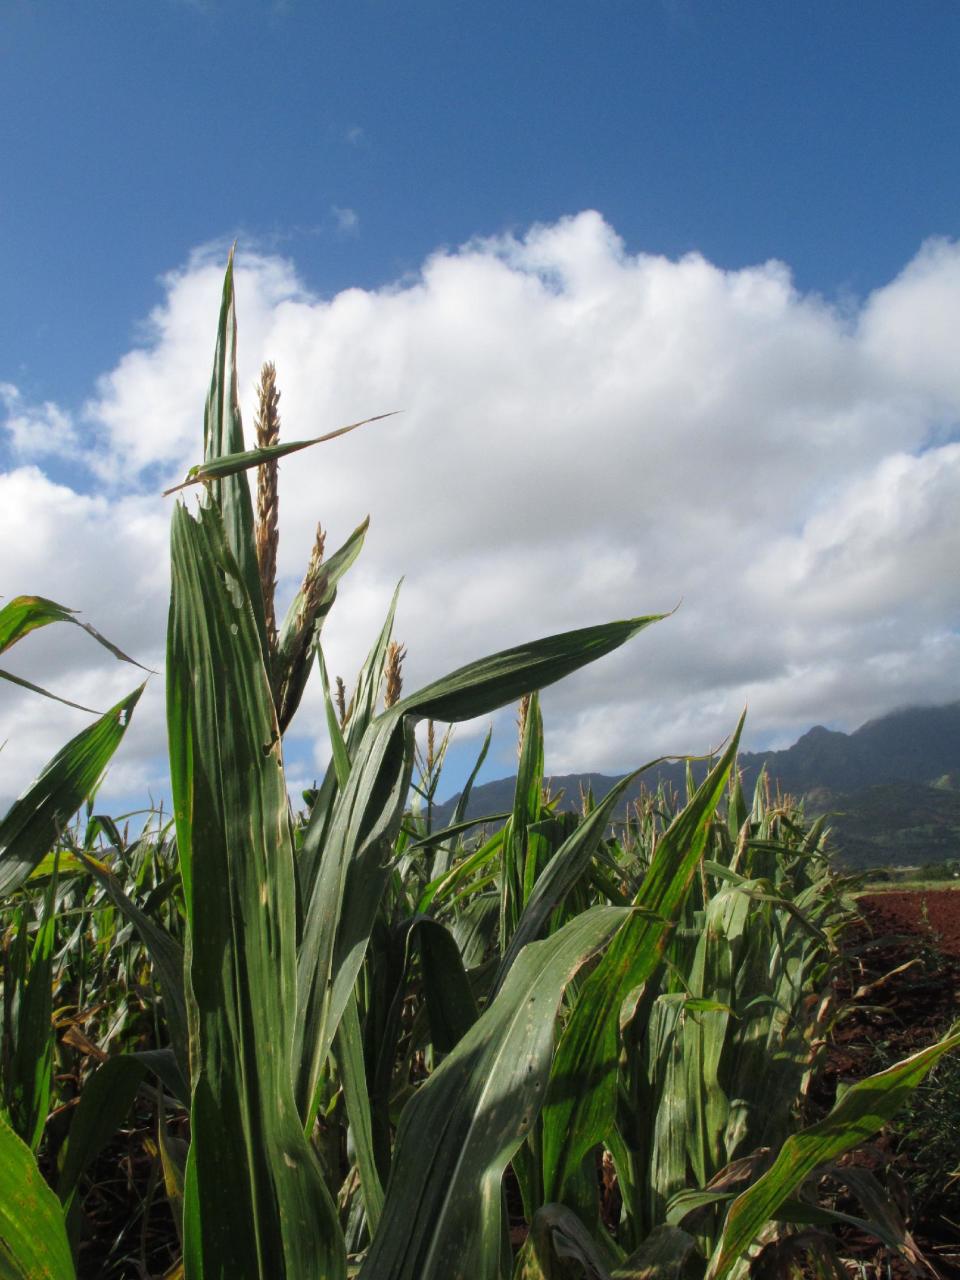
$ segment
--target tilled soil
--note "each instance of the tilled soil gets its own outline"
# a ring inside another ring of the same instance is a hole
[[[960,889],[928,889],[915,891],[893,891],[864,895],[859,900],[859,905],[866,915],[875,934],[894,933],[912,936],[949,956],[960,957]]]
[[[920,1050],[944,1034],[960,1017],[960,891],[947,890],[873,892],[858,899],[864,923],[847,938],[843,949],[847,964],[835,984],[837,1007],[846,1011],[835,1025],[827,1056],[810,1095],[814,1111],[823,1114],[833,1102],[838,1084],[850,1084]],[[917,1105],[881,1134],[871,1146],[853,1155],[854,1162],[871,1168],[889,1184],[891,1191],[906,1190],[905,1212],[914,1239],[941,1277],[960,1277],[960,1182],[948,1175],[960,1165],[960,1108],[952,1105],[950,1091],[940,1099],[928,1077],[929,1092],[917,1095]],[[844,1243],[870,1276],[906,1276],[910,1271],[875,1242],[850,1232]]]

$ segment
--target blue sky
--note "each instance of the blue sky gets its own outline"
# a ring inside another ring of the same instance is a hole
[[[1,19],[0,125],[6,178],[0,211],[0,347],[3,375],[48,398],[88,395],[92,375],[119,357],[157,296],[156,280],[201,243],[238,236],[292,256],[308,284],[321,291],[392,281],[438,247],[591,208],[600,210],[631,248],[675,256],[694,248],[722,267],[744,266],[776,257],[790,264],[799,288],[859,295],[893,276],[927,236],[957,233],[960,10],[947,3],[704,3],[670,2],[432,3],[353,0],[349,3],[190,3],[186,0],[36,4],[10,0]],[[358,235],[338,235],[337,209],[354,211]]]
[[[627,664],[555,702],[556,767],[630,768],[632,744],[702,750],[748,696],[756,713],[753,743],[786,741],[816,718],[847,727],[902,700],[948,698],[958,599],[944,572],[932,583],[910,566],[948,556],[950,529],[914,509],[922,486],[947,503],[960,398],[941,341],[959,313],[957,273],[960,8],[946,3],[523,3],[266,3],[171,0],[79,4],[9,0],[0,17],[0,377],[7,417],[0,444],[7,509],[37,531],[30,556],[18,546],[4,590],[57,590],[101,627],[139,635],[125,608],[153,617],[166,586],[130,586],[135,564],[84,578],[54,565],[67,509],[88,526],[95,559],[98,526],[144,555],[169,512],[154,502],[157,474],[188,459],[175,395],[156,418],[169,379],[203,387],[223,247],[239,237],[241,345],[249,333],[248,386],[261,357],[340,351],[322,388],[293,381],[285,403],[351,416],[403,404],[411,416],[384,444],[341,446],[339,484],[385,458],[410,494],[404,535],[393,533],[390,485],[370,482],[369,506],[386,531],[349,603],[359,622],[342,641],[343,661],[369,631],[396,569],[408,574],[410,675],[431,676],[445,656],[465,657],[452,625],[496,646],[547,629],[594,620],[602,582],[613,613],[685,602],[687,639],[652,651],[680,665],[644,693]],[[554,407],[556,425],[513,458],[493,427],[486,453],[536,483],[546,453],[570,464],[542,481],[559,493],[589,451],[576,414],[610,392],[605,462],[582,479],[629,507],[618,448],[631,460],[638,508],[663,504],[660,542],[639,515],[619,525],[570,489],[561,530],[550,525],[551,502],[525,520],[496,511],[497,473],[434,517],[471,465],[470,444],[496,413],[525,423],[570,366],[562,341],[574,342],[583,370]],[[710,626],[711,658],[697,659],[696,638],[721,607],[709,547],[752,575],[751,595]],[[681,482],[714,428],[731,469],[692,503]],[[681,359],[645,383],[641,346],[674,326]],[[291,538],[309,539],[308,480],[290,479]],[[744,635],[743,612],[761,599],[780,620],[797,601],[800,618]],[[617,356],[618,314],[637,315],[660,288],[664,298]],[[690,409],[684,391],[703,411],[673,455],[662,442]],[[760,486],[792,483],[799,498],[774,514]],[[324,750],[307,737],[291,747],[306,779]],[[819,473],[799,446],[813,438],[837,465]],[[718,486],[753,513],[735,532]],[[775,565],[749,565],[758,546],[779,549]],[[448,625],[420,623],[418,610],[439,605]],[[67,673],[96,685],[85,653]],[[666,424],[638,445],[639,421]],[[435,361],[443,360],[450,384],[434,388]],[[600,720],[625,681],[621,712]],[[487,587],[461,599],[463,575]],[[863,541],[886,520],[883,548]],[[741,335],[741,348],[720,349],[722,334]],[[524,329],[498,346],[521,312]],[[851,567],[868,557],[876,581]],[[525,371],[509,362],[525,342]],[[288,561],[289,589],[304,555]],[[523,310],[534,282],[544,294]]]

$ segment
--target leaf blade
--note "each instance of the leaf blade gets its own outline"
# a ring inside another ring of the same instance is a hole
[[[74,1280],[75,1274],[60,1203],[41,1175],[30,1149],[16,1136],[0,1111],[0,1268],[18,1280]]]
[[[91,792],[123,738],[130,718],[145,686],[141,685],[69,742],[53,757],[30,788],[13,804],[0,823],[0,896],[9,894],[23,884],[51,847],[76,811]]]
[[[312,438],[299,441],[287,442],[255,449],[230,452],[191,467],[185,480],[163,492],[164,498],[195,484],[211,482],[234,476],[269,462],[274,461],[317,444],[324,443],[349,433],[362,426],[394,416],[401,411],[391,411],[349,424]]]
[[[360,1280],[431,1280],[495,1275],[501,1228],[500,1181],[507,1162],[531,1130],[539,1110],[551,1053],[556,1012],[564,986],[578,967],[606,941],[622,919],[626,908],[591,908],[546,941],[529,944],[513,966],[502,991],[403,1110],[380,1229],[360,1270]]]
[[[370,723],[358,745],[350,776],[333,810],[318,871],[306,913],[298,967],[298,1005],[301,1015],[297,1028],[298,1104],[305,1123],[312,1122],[319,1073],[361,964],[378,905],[389,876],[389,848],[399,826],[412,775],[414,725],[418,719],[433,718],[456,721],[487,713],[515,700],[519,693],[548,684],[611,652],[659,618],[657,614],[567,632],[506,650],[468,665],[398,702]]]
[[[319,1272],[335,1280],[345,1274],[343,1243],[318,1163],[299,1122],[293,1100],[290,1052],[295,1015],[295,914],[293,852],[275,711],[255,618],[217,508],[203,506],[196,521],[179,505],[173,518],[171,615],[168,637],[168,715],[174,804],[189,929],[188,997],[191,1003],[192,1135],[184,1192],[184,1258],[188,1280],[241,1274],[275,1280]]]
[[[904,1097],[918,1085],[943,1054],[960,1046],[959,1032],[948,1036],[885,1070],[858,1082],[848,1090],[824,1120],[788,1138],[771,1168],[734,1201],[728,1213],[720,1240],[707,1272],[708,1280],[722,1280],[745,1253],[758,1231],[815,1168],[835,1159],[868,1139],[894,1115]]]
[[[665,832],[634,902],[641,910],[630,917],[586,982],[560,1042],[551,1075],[544,1115],[543,1163],[545,1200],[563,1202],[585,1155],[612,1130],[615,1117],[619,1016],[622,1003],[654,970],[665,947],[670,923],[674,921],[686,895],[706,839],[706,825],[718,803],[733,763],[743,723],[742,718],[729,746],[688,805]]]

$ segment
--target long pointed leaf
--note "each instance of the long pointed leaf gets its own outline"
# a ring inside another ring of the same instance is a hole
[[[344,1277],[345,1261],[336,1215],[315,1156],[298,1119],[292,1091],[291,1046],[296,1015],[294,870],[288,807],[273,700],[255,621],[216,508],[201,508],[199,522],[178,505],[172,527],[172,587],[168,649],[168,720],[175,815],[190,938],[189,997],[191,1001],[192,1137],[184,1193],[184,1257],[187,1280],[230,1280],[239,1275],[267,1280],[298,1280],[305,1275]]]
[[[52,966],[55,941],[56,899],[58,876],[58,859],[55,854],[53,872],[44,896],[43,916],[32,947],[29,970],[22,988],[17,1014],[16,1049],[10,1064],[10,1078],[4,1081],[4,1090],[10,1100],[10,1117],[20,1135],[35,1152],[38,1148],[46,1123],[52,1083],[53,1063],[52,997]]]
[[[384,1196],[375,1158],[370,1103],[364,1064],[362,1036],[356,1001],[352,999],[347,1002],[335,1040],[335,1054],[343,1087],[344,1099],[360,1176],[361,1192],[371,1235],[377,1229],[382,1211]]]
[[[787,1138],[773,1166],[732,1204],[727,1216],[722,1235],[709,1267],[708,1280],[722,1280],[744,1254],[763,1226],[818,1166],[838,1159],[841,1155],[868,1140],[894,1115],[906,1098],[945,1053],[960,1046],[960,1033],[954,1033],[891,1067],[851,1086],[823,1121]]]
[[[662,1224],[654,1228],[640,1247],[612,1272],[612,1280],[695,1280],[702,1275],[703,1261],[694,1238],[676,1227]]]
[[[517,1280],[558,1280],[571,1275],[571,1269],[566,1263],[575,1263],[584,1280],[612,1280],[606,1258],[602,1257],[596,1244],[578,1217],[565,1206],[551,1203],[541,1206],[534,1215],[529,1234],[518,1261],[519,1269]]]
[[[146,1064],[135,1055],[119,1054],[101,1063],[85,1083],[73,1114],[61,1161],[56,1187],[65,1212],[70,1208],[80,1177],[126,1119],[147,1070]]]
[[[141,685],[73,739],[50,761],[36,781],[11,807],[0,823],[0,898],[21,886],[48,852],[84,800],[89,796],[123,738],[129,720],[143,689]]]
[[[39,694],[69,707],[96,715],[101,713],[94,709],[67,699],[10,672],[0,669],[0,679],[4,679],[18,686]]]
[[[214,464],[224,456],[243,452],[244,444],[237,380],[237,333],[234,284],[234,251],[231,250],[225,272],[213,367],[204,416],[204,461]],[[239,473],[211,481],[204,495],[204,502],[216,506],[221,512],[228,546],[234,557],[254,615],[262,648],[267,651],[263,598],[256,552],[253,508],[246,473]]]
[[[195,465],[189,469],[187,477],[183,482],[164,491],[163,496],[168,496],[191,485],[230,477],[314,445],[332,440],[363,426],[395,415],[398,411],[392,411],[349,424],[313,438],[225,454],[214,460]]]
[[[645,628],[669,615],[659,614],[618,621],[558,634],[509,649],[472,663],[429,685],[397,704],[395,712],[413,714],[418,718],[457,722],[483,715],[516,700],[525,692],[542,689],[590,663],[614,651]]]
[[[0,1275],[11,1280],[74,1280],[75,1274],[60,1203],[43,1178],[30,1149],[16,1136],[0,1111]]]
[[[478,1009],[456,940],[446,927],[438,921],[425,916],[417,919],[410,928],[419,946],[423,971],[424,991],[433,1047],[437,1055],[449,1053],[477,1020]]]
[[[336,773],[338,785],[342,788],[346,783],[350,770],[350,760],[343,734],[337,718],[330,691],[329,680],[322,650],[318,647],[317,660],[320,673],[327,725],[332,747],[332,759]]]
[[[189,1096],[185,1087],[190,1079],[186,1002],[184,988],[184,954],[179,942],[148,916],[127,896],[116,877],[102,863],[82,853],[83,864],[96,878],[119,911],[135,928],[149,955],[163,998],[165,1022],[181,1079],[174,1091],[179,1099],[186,1102]]]
[[[649,616],[573,631],[511,649],[473,663],[395,704],[371,723],[358,747],[348,783],[339,796],[331,821],[306,917],[298,967],[298,1036],[294,1062],[299,1062],[298,1103],[305,1122],[312,1122],[317,1081],[346,1001],[359,971],[378,905],[388,879],[391,842],[398,829],[411,780],[415,721],[426,717],[454,721],[488,713],[516,699],[523,691],[544,686],[612,651],[657,619]]]
[[[493,987],[496,992],[521,947],[538,937],[552,913],[584,872],[608,827],[613,809],[623,792],[640,773],[663,762],[668,757],[661,757],[622,778],[573,832],[555,853],[536,883],[498,970]]]
[[[436,897],[442,901],[455,893],[461,883],[479,870],[499,860],[503,844],[505,826],[500,826],[480,847],[458,861],[450,870],[435,877],[426,885],[417,905],[417,911],[425,912]],[[504,823],[511,816],[505,812],[500,814],[488,816],[461,824],[463,829],[482,823]],[[442,838],[445,832],[437,832],[437,839]]]
[[[344,737],[348,755],[353,757],[374,714],[383,678],[384,660],[391,636],[400,588],[399,583],[395,590],[382,627],[359,673],[351,704],[351,710]],[[302,897],[309,903],[313,893],[320,854],[325,846],[339,791],[339,785],[335,761],[331,760],[315,801],[299,853],[297,868]]]
[[[277,649],[273,667],[273,684],[278,697],[280,728],[285,731],[300,704],[310,672],[314,652],[318,649],[321,632],[335,600],[340,581],[358,557],[363,545],[369,522],[368,517],[351,534],[347,541],[322,564],[309,620],[303,616],[304,600],[302,588],[298,591],[290,605],[279,633]]]
[[[539,702],[539,695],[536,691],[530,694],[518,767],[512,825],[514,844],[514,857],[520,897],[517,906],[517,920],[531,893],[536,879],[541,857],[545,856],[550,844],[544,836],[531,830],[543,814],[544,764],[543,722]],[[515,919],[511,924],[511,932],[516,923]]]
[[[360,1280],[485,1280],[496,1275],[501,1235],[501,1179],[507,1163],[535,1124],[549,1068],[558,1003],[569,977],[611,936],[628,908],[589,909],[548,940],[528,945],[514,965],[500,994],[403,1110],[380,1229],[360,1270]]]
[[[486,733],[481,749],[470,773],[465,782],[446,831],[449,835],[435,855],[431,869],[431,878],[435,880],[439,876],[445,874],[449,868],[454,855],[455,846],[453,837],[460,830],[466,830],[470,824],[463,825],[467,807],[473,786],[487,756],[492,739],[492,725]],[[442,836],[444,832],[438,832],[436,836]],[[436,842],[431,835],[431,842]]]
[[[613,1127],[615,1117],[620,1010],[624,1000],[654,972],[665,947],[671,922],[675,921],[687,893],[706,841],[708,823],[724,791],[743,725],[742,718],[727,751],[661,839],[634,903],[640,910],[627,921],[584,986],[561,1040],[553,1067],[544,1118],[543,1156],[545,1200],[563,1202],[585,1156]]]
[[[147,670],[109,641],[89,623],[82,622],[76,615],[76,611],[66,608],[47,598],[23,595],[10,600],[0,611],[0,652],[7,650],[31,631],[54,622],[68,622],[80,627],[117,658],[123,661]]]

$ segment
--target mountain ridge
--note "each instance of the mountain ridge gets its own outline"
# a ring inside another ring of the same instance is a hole
[[[873,718],[849,733],[814,725],[786,749],[742,753],[737,760],[744,788],[749,796],[762,769],[781,790],[803,800],[809,813],[829,813],[841,860],[854,867],[942,860],[959,854],[960,839],[960,700],[940,705],[907,706]],[[564,791],[563,809],[578,807],[581,790],[591,789],[598,801],[624,776],[587,772],[550,777],[552,789]],[[474,786],[467,807],[468,818],[508,811],[512,806],[515,775]],[[661,781],[682,791],[685,784],[685,760],[652,768],[629,787],[619,808],[620,817],[644,785],[649,790]],[[433,808],[435,823],[449,822],[460,793]],[[696,781],[701,780],[710,764],[706,761],[691,764]]]

